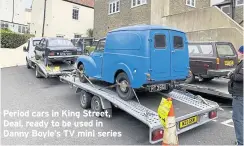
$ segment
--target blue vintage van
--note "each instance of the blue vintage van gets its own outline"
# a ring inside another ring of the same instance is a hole
[[[101,39],[97,44],[96,49],[88,56],[80,56],[77,60],[77,67],[80,71],[79,76],[81,82],[85,82],[87,81],[86,77],[90,77],[111,83],[117,83],[116,90],[121,99],[129,100],[134,97],[133,89],[145,89],[151,92],[161,91],[164,92],[170,92],[174,88],[173,81],[176,80],[187,79],[189,67],[188,43],[185,32],[164,26],[148,25],[137,25],[133,26],[124,27],[110,31],[105,38]]]

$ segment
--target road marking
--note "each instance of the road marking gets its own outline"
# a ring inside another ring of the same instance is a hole
[[[217,120],[213,120],[211,121],[217,122]]]
[[[232,119],[228,119],[230,120],[227,120],[223,122],[221,122],[221,124],[234,128],[234,127],[235,126],[228,124],[232,122],[233,124],[233,120]]]

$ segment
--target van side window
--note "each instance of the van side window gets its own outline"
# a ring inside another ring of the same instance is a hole
[[[183,49],[184,45],[183,42],[183,38],[179,36],[174,36],[174,42],[173,40],[174,44],[174,48],[177,49]]]
[[[100,40],[98,43],[95,51],[98,52],[100,52],[104,51],[105,44],[105,40]]]
[[[166,39],[165,35],[155,35],[154,43],[154,47],[158,49],[161,49],[166,47]]]

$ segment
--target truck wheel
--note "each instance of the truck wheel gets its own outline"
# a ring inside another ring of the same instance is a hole
[[[133,99],[134,95],[133,89],[130,86],[129,88],[130,84],[129,79],[127,75],[123,72],[121,74],[120,72],[116,78],[116,81],[121,84],[116,86],[116,91],[118,95],[121,99],[125,100],[125,101]]]
[[[28,62],[28,59],[26,59],[26,63],[27,69],[31,69],[31,67]]]
[[[80,82],[85,83],[87,82],[87,80],[86,77],[88,78],[87,76],[85,77],[84,71],[85,71],[84,65],[82,64],[78,67],[79,71],[78,73],[77,71],[77,74],[79,78]]]
[[[91,104],[92,95],[83,90],[82,89],[80,96],[80,103],[82,108],[85,109],[90,108]]]
[[[41,74],[39,72],[39,67],[37,65],[35,69],[35,74],[36,78],[40,78],[41,76]]]
[[[189,84],[193,82],[195,80],[195,76],[190,70],[187,78],[185,81],[185,83]]]
[[[102,112],[103,111],[101,101],[99,97],[97,96],[93,96],[91,102],[91,109],[96,112]]]

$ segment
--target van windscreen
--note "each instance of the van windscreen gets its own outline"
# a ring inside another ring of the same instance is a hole
[[[218,43],[217,48],[218,55],[223,57],[226,56],[234,56],[235,55],[233,50],[231,46],[227,44],[219,44]]]

